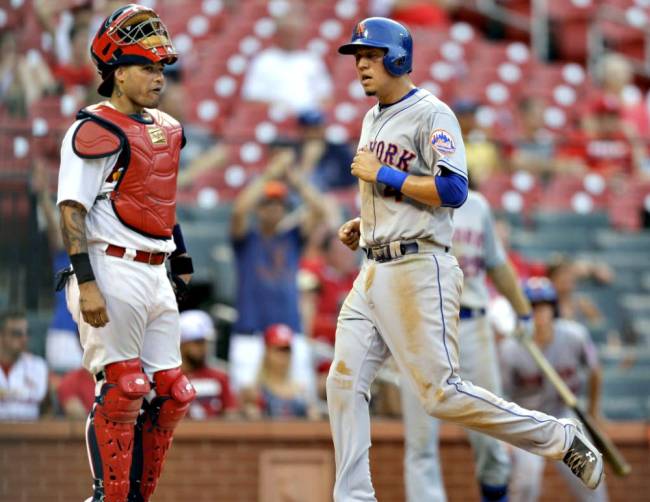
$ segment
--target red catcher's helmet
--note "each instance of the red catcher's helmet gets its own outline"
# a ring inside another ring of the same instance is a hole
[[[148,64],[160,62],[171,64],[175,62],[178,54],[171,41],[167,29],[154,10],[147,7],[135,4],[129,4],[116,10],[103,22],[93,40],[91,47],[91,56],[103,80],[97,91],[102,95],[110,97],[113,86],[113,74],[117,66],[135,64]]]

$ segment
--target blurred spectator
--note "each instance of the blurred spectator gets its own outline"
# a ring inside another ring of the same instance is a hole
[[[603,323],[604,317],[598,308],[588,296],[576,293],[576,280],[581,279],[586,279],[593,276],[600,277],[607,282],[611,281],[611,272],[606,268],[586,262],[575,262],[563,257],[559,257],[550,263],[547,270],[547,274],[553,284],[557,294],[559,315],[562,318],[586,323],[589,327],[596,327]]]
[[[591,104],[590,115],[586,118],[582,129],[569,136],[558,152],[558,158],[565,160],[572,160],[581,165],[585,169],[605,175],[624,174],[635,174],[640,168],[643,161],[643,151],[631,141],[632,134],[629,127],[622,122],[622,110],[620,102],[615,96],[602,95]]]
[[[300,161],[301,169],[314,185],[322,191],[348,187],[357,185],[358,181],[351,173],[350,168],[354,154],[349,144],[345,143],[332,143],[325,136],[325,118],[322,112],[315,110],[303,112],[298,116],[299,130],[299,139],[301,147],[300,154]]]
[[[230,342],[230,366],[232,385],[236,390],[253,382],[262,356],[263,344],[261,333],[270,325],[278,323],[286,324],[298,335],[294,337],[294,377],[300,380],[311,381],[313,387],[313,371],[307,346],[302,331],[299,313],[299,301],[297,279],[299,261],[306,240],[314,229],[324,221],[325,208],[318,193],[303,179],[294,165],[294,155],[292,149],[282,149],[272,157],[269,168],[241,192],[234,202],[231,223],[231,234],[237,266],[238,286],[236,306],[239,313]],[[279,179],[284,179],[298,192],[305,205],[292,214],[288,214],[288,186]],[[252,221],[253,212],[256,218]]]
[[[213,321],[207,313],[199,310],[189,310],[180,313],[182,369],[192,383],[197,393],[196,399],[192,402],[188,414],[190,418],[199,420],[223,416],[236,416],[238,413],[236,400],[231,391],[227,374],[208,364],[208,346],[216,341],[216,335]]]
[[[631,128],[633,138],[647,138],[650,134],[650,117],[641,93],[634,85],[634,77],[632,65],[625,57],[614,53],[608,53],[601,58],[596,69],[597,77],[605,95],[621,101],[621,110],[622,122]]]
[[[254,57],[249,67],[243,84],[242,93],[243,98],[250,101],[259,101],[283,105],[297,113],[307,110],[320,108],[322,103],[332,97],[333,91],[331,79],[327,68],[319,55],[301,48],[302,38],[308,23],[301,12],[292,12],[291,14],[275,20],[277,28],[276,35],[276,45],[265,49]]]
[[[40,406],[47,393],[47,367],[45,361],[40,357],[27,352],[28,340],[28,322],[24,312],[19,310],[10,310],[0,314],[0,420],[8,421],[19,420],[35,420],[39,418],[40,412]]]
[[[68,62],[64,63],[57,63],[53,69],[54,76],[62,86],[65,92],[74,95],[79,103],[84,103],[88,90],[94,83],[95,70],[88,58],[89,44],[87,26],[73,25],[70,30],[69,36],[71,44],[72,56]]]
[[[586,329],[576,322],[556,318],[556,308],[555,293],[547,278],[534,278],[526,282],[525,289],[533,307],[534,340],[550,363],[571,390],[578,395],[584,392],[586,379],[588,386],[588,412],[595,417],[599,417],[599,405],[602,375],[595,348]],[[504,392],[514,402],[524,407],[539,410],[557,417],[573,417],[572,413],[564,403],[557,391],[541,371],[526,349],[515,339],[511,337],[502,341],[499,347]],[[510,502],[535,502],[539,498],[545,459],[514,447],[509,497]],[[573,495],[580,501],[607,501],[607,491],[603,482],[595,492],[584,487],[571,473],[568,467],[561,463],[555,463],[557,470],[566,480]],[[531,294],[531,285],[543,284],[544,294],[538,289]]]
[[[65,374],[60,381],[56,390],[58,403],[64,415],[68,418],[82,420],[86,420],[95,400],[95,382],[93,376],[84,368],[79,368]]]
[[[82,353],[76,324],[68,311],[64,291],[56,291],[53,316],[47,332],[45,354],[49,369],[55,373],[63,373],[81,367]],[[58,214],[50,194],[47,172],[42,162],[37,159],[34,164],[31,183],[37,199],[38,208],[42,214],[47,233],[50,253],[53,269],[56,272],[70,266],[69,257],[64,247],[59,227]]]
[[[87,48],[90,42],[100,24],[112,10],[106,11],[110,6],[119,2],[100,0],[59,0],[55,2],[48,0],[33,0],[34,9],[40,23],[44,29],[52,38],[54,42],[54,51],[58,65],[77,64],[73,61],[75,52],[71,35],[72,30],[83,32]],[[88,60],[87,52],[83,59]]]
[[[342,243],[334,232],[328,232],[322,239],[321,244],[320,255],[305,259],[300,263],[301,301],[305,331],[310,337],[327,343],[333,346],[338,315],[343,302],[350,290],[358,272],[358,263],[354,252]]]
[[[47,93],[56,92],[56,83],[47,65],[38,50],[31,50],[25,55],[19,54],[14,33],[10,31],[0,32],[0,103],[5,106],[12,116],[26,116],[31,104]]]
[[[292,345],[293,331],[285,324],[275,324],[270,326],[265,330],[264,337],[265,350],[256,385],[245,387],[242,391],[242,398],[246,415],[250,418],[259,418],[260,415],[272,418],[303,418],[318,419],[320,414],[312,401],[310,394],[300,382],[291,377],[290,373],[292,354]]]
[[[397,21],[404,23],[409,26],[438,27],[445,27],[450,23],[448,11],[460,4],[459,0],[371,0],[369,10],[372,16],[389,17]]]
[[[478,102],[472,99],[465,98],[456,100],[451,106],[458,119],[462,132],[465,145],[468,171],[469,171],[475,183],[479,185],[492,174],[497,171],[504,168],[503,162],[503,158],[496,144],[488,139],[486,133],[478,125],[476,119],[476,114],[478,107]]]
[[[546,104],[542,98],[532,96],[521,99],[518,103],[518,110],[521,123],[520,133],[511,146],[510,159],[512,170],[523,170],[546,175],[553,174],[557,169],[557,162],[555,158],[555,143],[552,135],[545,126],[544,115]]]

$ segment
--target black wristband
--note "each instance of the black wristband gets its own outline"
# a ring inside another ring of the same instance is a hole
[[[173,226],[173,239],[176,246],[175,250],[171,256],[172,258],[182,254],[185,254],[187,251],[180,225],[178,223]]]
[[[192,274],[194,271],[191,257],[187,256],[176,256],[178,257],[173,257],[169,260],[170,264],[171,274],[174,275],[179,275]]]
[[[70,260],[75,274],[76,275],[78,284],[82,284],[86,282],[94,281],[95,277],[91,266],[88,253],[79,253],[70,256]]]

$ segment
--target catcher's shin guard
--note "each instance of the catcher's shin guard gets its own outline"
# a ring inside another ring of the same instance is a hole
[[[94,500],[101,500],[105,502],[124,502],[129,492],[129,476],[131,464],[134,435],[134,427],[143,402],[143,398],[151,389],[148,379],[142,371],[139,358],[108,364],[103,371],[103,383],[87,422],[86,433],[87,448],[94,481]]]
[[[149,403],[144,403],[144,413],[138,418],[131,471],[131,486],[128,502],[147,502],[153,494],[160,476],[167,452],[172,442],[173,431],[185,415],[196,393],[188,378],[183,374],[179,367],[154,373],[154,386],[157,396]]]

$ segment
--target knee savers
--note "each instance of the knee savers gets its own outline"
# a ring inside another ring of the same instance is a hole
[[[141,369],[141,364],[139,358],[108,364],[104,370],[105,381],[98,396],[95,412],[114,422],[134,424],[139,414],[144,396],[150,392],[151,388],[147,377]]]
[[[191,402],[196,397],[196,392],[189,380],[182,372],[180,368],[175,368],[169,370],[159,371],[154,374],[154,387],[156,392],[156,396],[151,403],[153,424],[163,429],[174,429],[187,412]]]

